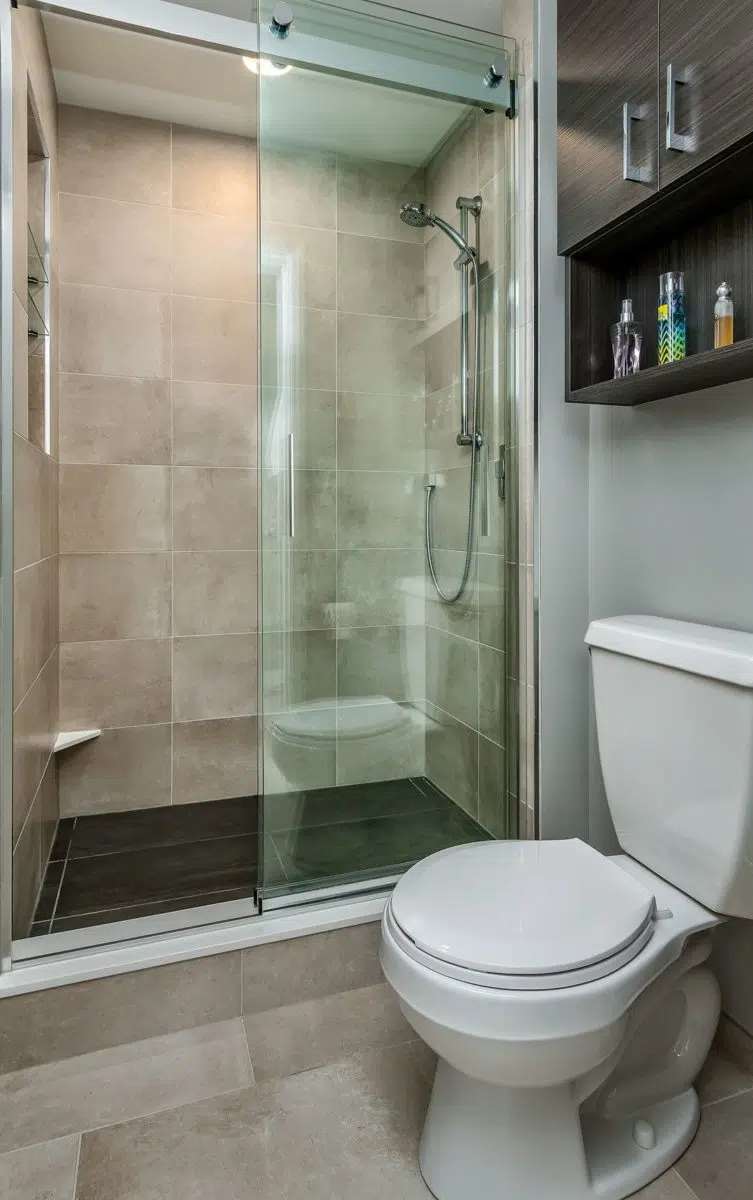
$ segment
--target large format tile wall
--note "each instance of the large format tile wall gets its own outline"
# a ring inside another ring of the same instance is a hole
[[[424,603],[419,583],[423,580],[422,486],[424,467],[424,231],[410,229],[398,219],[401,203],[423,195],[424,174],[412,167],[332,156],[263,152],[261,161],[262,241],[262,362],[263,450],[264,706],[268,719],[264,792],[365,782],[424,773],[424,724],[412,706],[425,696]],[[342,732],[357,697],[385,711],[385,700],[403,705],[409,719],[393,739],[325,739],[317,754],[297,763],[293,779],[286,775],[286,751],[275,736],[276,714],[292,705],[319,700]],[[296,537],[288,539],[286,501],[287,437],[295,435]]]
[[[61,729],[102,728],[102,737],[60,756],[60,806],[64,815],[212,800],[257,792],[256,435],[257,307],[255,143],[246,138],[62,105],[60,112],[60,685]]]
[[[54,245],[56,210],[56,103],[54,86],[39,14],[26,9],[12,13],[14,222],[14,575],[13,874],[13,935],[26,936],[56,828],[58,811],[57,788],[52,748],[58,725],[58,690],[57,377],[52,369],[49,381],[49,453],[45,451],[45,406],[43,393],[34,401],[30,386],[44,382],[36,368],[45,361],[43,352],[33,361],[29,354],[28,323],[28,223],[34,223],[37,241],[45,235],[40,209],[28,187],[28,108],[31,95],[50,159],[52,240]],[[56,350],[56,263],[53,259],[51,282],[52,314],[50,360],[53,364]]]
[[[494,471],[500,445],[514,446],[514,411],[508,379],[511,363],[507,345],[510,193],[515,183],[509,165],[509,122],[504,115],[474,112],[432,160],[427,169],[427,198],[431,209],[457,226],[457,197],[481,195],[479,312],[482,325],[481,425],[489,449],[481,454],[476,516],[476,552],[466,594],[456,605],[444,605],[437,598],[426,574],[427,716],[426,764],[428,777],[495,835],[514,835],[508,796],[507,758],[508,724],[515,730],[514,715],[505,705],[508,675],[515,679],[517,662],[506,663],[507,617],[505,595],[517,587],[517,572],[509,569],[505,558],[507,526],[518,510],[499,499]],[[425,245],[427,298],[425,431],[427,470],[435,476],[433,540],[440,583],[447,592],[455,589],[462,577],[467,533],[470,465],[470,450],[455,443],[460,424],[460,276],[454,265],[457,251],[441,231],[429,228]],[[489,523],[486,535],[480,521],[487,493]],[[514,463],[508,462],[511,490],[517,481]]]

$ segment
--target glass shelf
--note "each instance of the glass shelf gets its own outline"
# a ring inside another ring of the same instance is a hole
[[[49,281],[45,267],[44,259],[38,247],[30,226],[28,226],[28,286],[30,292],[35,292],[47,285]]]
[[[28,321],[29,353],[34,354],[41,353],[45,344],[45,340],[49,335],[49,331],[34,298],[29,294]]]

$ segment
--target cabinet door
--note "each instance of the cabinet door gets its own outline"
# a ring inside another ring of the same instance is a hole
[[[711,4],[706,0],[660,0],[660,185],[664,187],[745,137],[753,136],[753,0],[729,0]]]
[[[646,200],[657,188],[657,79],[658,11],[656,0],[636,0],[626,5],[623,0],[558,0],[558,150],[559,242],[562,253]]]

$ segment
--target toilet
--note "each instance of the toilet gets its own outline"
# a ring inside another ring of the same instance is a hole
[[[424,1181],[438,1200],[620,1200],[643,1188],[678,1160],[697,1132],[700,1110],[693,1084],[709,1052],[720,1014],[719,986],[708,964],[714,929],[727,915],[753,919],[753,635],[638,615],[595,621],[588,630],[600,757],[606,793],[622,853],[606,857],[581,841],[491,842],[447,849],[416,864],[398,883],[384,911],[381,946],[382,967],[408,1021],[439,1059],[419,1152]]]

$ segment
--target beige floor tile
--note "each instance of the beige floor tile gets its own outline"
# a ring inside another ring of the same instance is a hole
[[[677,1171],[699,1200],[744,1200],[753,1193],[753,1139],[750,1134],[753,1127],[753,1092],[748,1092],[731,1099],[707,1106],[704,1110],[699,1131],[689,1150],[677,1165]]]
[[[74,1200],[74,1192],[80,1139],[76,1136],[63,1138],[16,1151],[0,1157],[0,1200]]]
[[[410,1047],[399,1047],[301,1075],[257,1090],[252,1089],[84,1136],[76,1200],[255,1200],[338,1200],[357,1195],[358,1200],[430,1200],[417,1166],[417,1144],[428,1098],[428,1084],[416,1069]]]
[[[410,1041],[414,1035],[402,1015],[393,994],[386,983],[324,998],[276,1008],[260,1014],[248,1015],[244,1018],[255,1075],[260,1080],[279,1078],[326,1065],[366,1049],[380,1048]]]
[[[247,1087],[254,1081],[242,1025],[239,1019],[104,1050],[0,1077],[0,1149],[5,1150],[138,1117],[208,1097]]]
[[[711,1053],[696,1083],[696,1087],[702,1104],[707,1105],[729,1098],[745,1091],[753,1090],[753,1074],[747,1071],[726,1054],[715,1049]]]
[[[300,1003],[378,984],[383,978],[379,961],[380,923],[376,921],[309,936],[268,943],[247,949],[242,953],[243,1005],[244,1014],[261,1013],[281,1005]]]
[[[694,1195],[675,1171],[671,1170],[637,1194],[635,1200],[695,1200]]]

